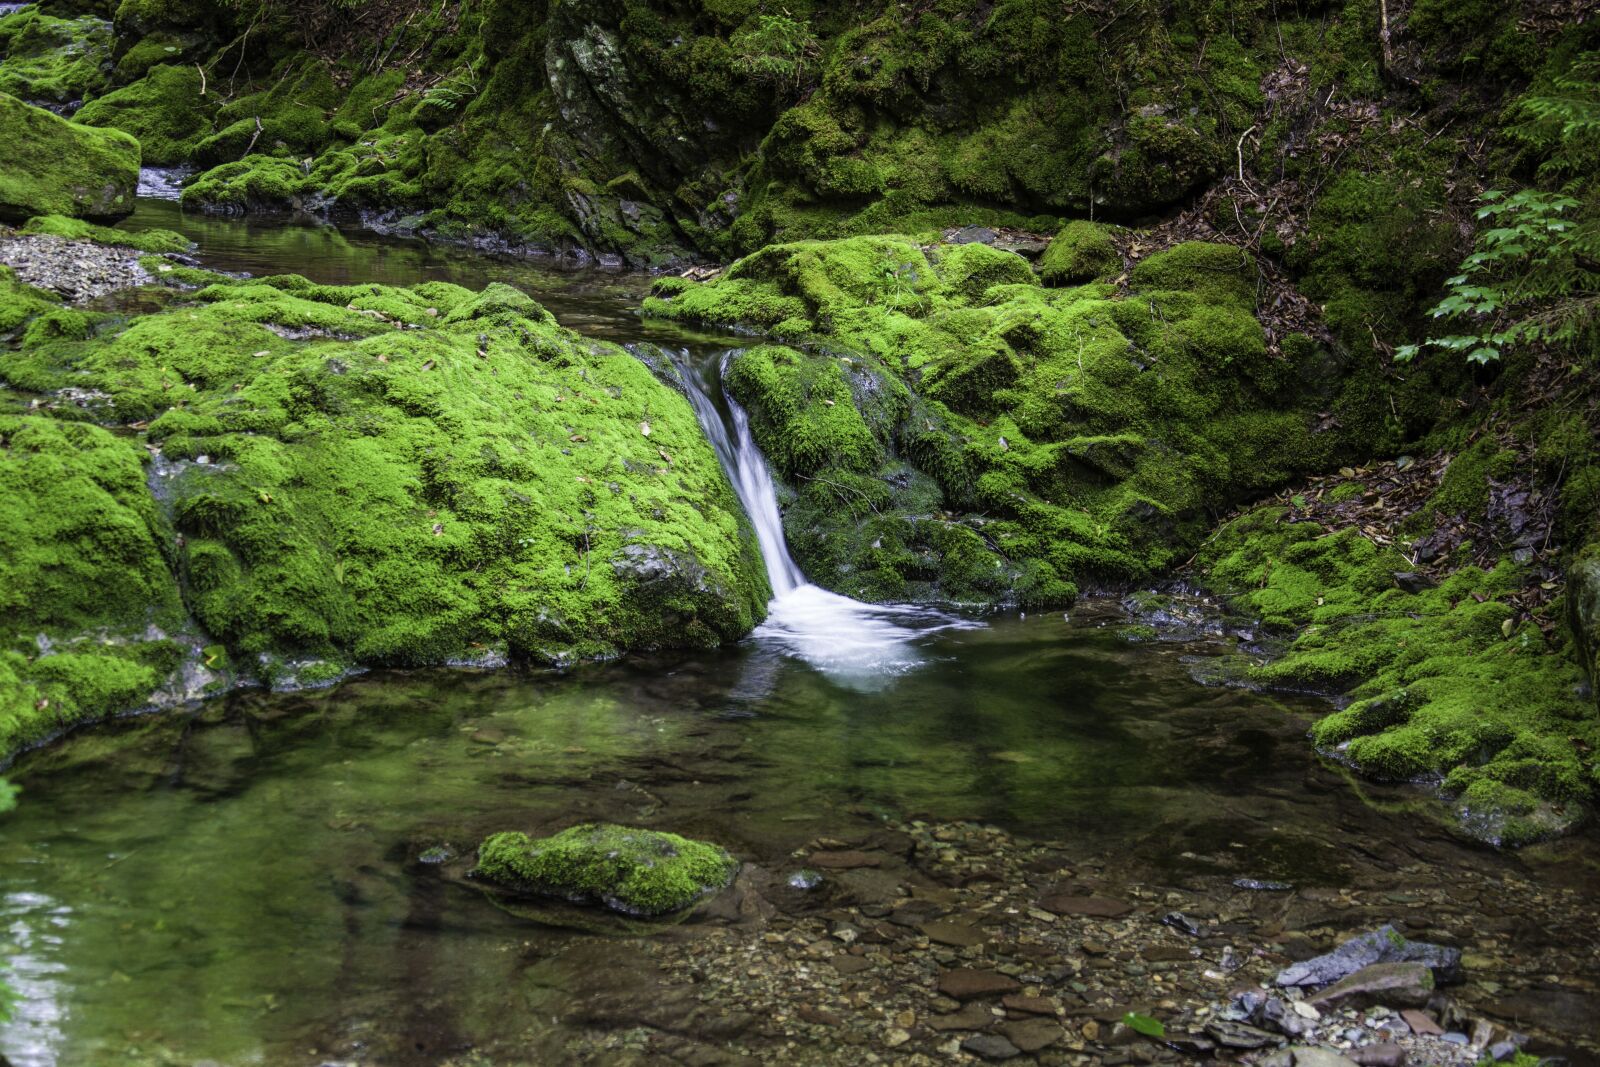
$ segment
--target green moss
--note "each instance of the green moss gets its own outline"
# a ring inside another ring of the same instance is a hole
[[[175,649],[160,633],[181,626],[183,615],[179,591],[164,554],[171,539],[147,491],[139,447],[99,428],[33,416],[0,416],[0,534],[8,548],[0,562],[0,609],[6,621],[0,639],[0,730],[0,758],[82,720],[142,705],[175,665]]]
[[[21,222],[33,216],[57,214],[93,219],[114,219],[131,213],[140,164],[139,145],[134,138],[118,131],[93,129],[66,120],[0,92],[0,157],[8,161],[0,176],[0,221]]]
[[[1233,605],[1293,634],[1285,656],[1249,672],[1256,681],[1270,685],[1348,693],[1355,701],[1318,722],[1312,733],[1317,745],[1380,779],[1440,781],[1448,793],[1461,798],[1470,825],[1497,842],[1513,843],[1572,824],[1595,793],[1596,779],[1583,753],[1600,741],[1596,719],[1576,694],[1576,673],[1531,623],[1517,624],[1505,597],[1520,585],[1512,563],[1487,573],[1471,567],[1459,570],[1436,588],[1409,594],[1396,586],[1393,575],[1412,567],[1396,550],[1378,546],[1354,528],[1331,532],[1311,522],[1291,522],[1288,510],[1269,506],[1228,523],[1197,560],[1211,587],[1232,597]]]
[[[1040,276],[1047,285],[1076,285],[1114,274],[1121,269],[1122,259],[1114,244],[1110,227],[1077,219],[1063,227],[1051,241],[1040,259],[1038,267]]]
[[[105,87],[110,63],[112,36],[110,22],[90,16],[71,19],[56,18],[30,8],[0,19],[0,91],[33,103],[61,106],[81,100]]]
[[[181,198],[185,206],[232,214],[241,214],[253,209],[282,210],[294,206],[307,187],[306,175],[298,161],[254,155],[240,161],[224,164],[199,174],[185,185]]]
[[[631,916],[656,917],[680,911],[707,895],[728,886],[740,866],[723,848],[668,833],[604,824],[585,824],[536,840],[521,832],[501,832],[486,839],[479,848],[476,875],[515,890],[565,898],[579,903],[598,903]]]
[[[96,225],[79,219],[56,215],[31,218],[21,229],[21,233],[56,236],[73,240],[88,240],[102,244],[129,248],[152,253],[187,252],[194,248],[194,242],[172,231],[156,229],[133,232]]]
[[[1204,534],[1206,510],[1222,499],[1325,464],[1347,444],[1340,433],[1315,433],[1313,413],[1324,408],[1338,364],[1317,351],[1298,362],[1270,357],[1252,312],[1256,272],[1249,256],[1232,247],[1191,243],[1147,259],[1132,273],[1136,297],[1118,300],[1108,287],[1041,288],[1023,260],[981,245],[925,248],[907,238],[875,237],[771,246],[738,262],[713,284],[695,285],[676,280],[658,285],[645,310],[663,317],[755,327],[792,342],[788,348],[759,347],[733,360],[728,386],[750,411],[755,437],[797,494],[784,513],[790,543],[812,580],[857,597],[1050,604],[1071,597],[1079,580],[1119,580],[1152,573],[1183,557]]]
[[[85,125],[121,129],[139,139],[146,165],[167,166],[190,161],[199,142],[212,131],[215,95],[201,93],[202,74],[195,66],[160,64],[151,67],[141,78],[90,100],[74,117]]]

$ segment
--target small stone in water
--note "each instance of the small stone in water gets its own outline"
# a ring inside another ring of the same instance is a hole
[[[786,883],[790,888],[802,890],[811,890],[822,884],[823,878],[820,872],[808,868],[800,870],[789,876]]]
[[[1294,887],[1290,883],[1249,878],[1239,878],[1232,883],[1237,888],[1250,891],[1277,892],[1292,891]]]
[[[418,857],[419,862],[431,865],[441,864],[447,862],[454,857],[455,853],[446,846],[433,846],[420,853]]]

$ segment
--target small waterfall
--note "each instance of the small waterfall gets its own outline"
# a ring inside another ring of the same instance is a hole
[[[923,661],[913,643],[922,637],[942,630],[976,628],[981,624],[930,609],[906,605],[870,605],[828,591],[807,581],[786,545],[774,482],[764,456],[752,437],[747,412],[721,389],[722,370],[734,353],[730,352],[706,367],[697,366],[682,352],[676,361],[688,388],[689,399],[754,528],[774,596],[768,607],[768,619],[752,633],[751,640],[760,646],[804,660],[820,670],[860,687],[900,674]]]

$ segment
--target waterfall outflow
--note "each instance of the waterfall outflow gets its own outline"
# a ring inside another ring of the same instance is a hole
[[[679,363],[694,410],[752,523],[773,592],[766,621],[751,634],[752,642],[803,660],[826,673],[859,684],[903,673],[923,660],[914,642],[927,635],[944,630],[975,628],[982,624],[929,609],[906,605],[871,605],[830,592],[807,581],[789,551],[783,532],[775,487],[766,459],[753,440],[747,413],[720,389],[721,371],[733,353],[725,353],[713,368],[696,367],[681,353]],[[706,369],[715,371],[715,382],[707,381]],[[712,397],[721,396],[725,412]]]

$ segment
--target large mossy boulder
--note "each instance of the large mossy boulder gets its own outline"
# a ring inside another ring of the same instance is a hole
[[[0,332],[20,341],[0,362],[0,385],[35,398],[26,433],[0,423],[0,463],[11,571],[0,570],[0,649],[15,650],[19,675],[31,678],[43,663],[36,634],[58,647],[85,635],[140,633],[186,607],[205,659],[280,688],[330,680],[355,667],[515,662],[562,664],[639,649],[716,646],[742,638],[759,620],[769,592],[759,554],[734,494],[686,399],[623,348],[573,335],[527,295],[499,284],[477,293],[441,282],[410,288],[321,286],[296,276],[241,281],[165,265],[193,289],[161,312],[127,318],[68,309],[0,274]],[[165,670],[111,691],[94,705],[104,712],[140,706]],[[53,714],[67,694],[38,692]],[[29,701],[21,702],[18,717],[42,722]]]
[[[741,260],[711,284],[664,278],[645,307],[651,315],[764,330],[774,342],[748,349],[731,360],[725,385],[749,411],[754,436],[794,495],[783,510],[786,534],[807,576],[833,590],[867,600],[1039,606],[1069,602],[1081,585],[1136,580],[1182,562],[1204,538],[1216,510],[1366,447],[1348,430],[1371,424],[1371,397],[1341,380],[1337,359],[1304,336],[1290,337],[1274,352],[1254,314],[1255,262],[1236,246],[1188,242],[1146,258],[1132,271],[1127,293],[1106,284],[1047,289],[1021,256],[976,244],[929,246],[908,238],[885,236],[774,245]],[[1113,267],[1108,240],[1061,280]]]
[[[730,884],[740,864],[719,846],[689,839],[674,834],[608,824],[585,824],[536,840],[521,832],[502,832],[487,838],[479,848],[476,875],[509,890],[565,899],[575,903],[598,904],[631,916],[650,917],[678,912]]]
[[[118,130],[93,128],[72,122],[0,92],[0,156],[6,163],[0,170],[0,221],[16,223],[40,215],[65,215],[95,220],[114,220],[132,213],[140,166],[140,145],[134,137]]]

